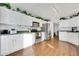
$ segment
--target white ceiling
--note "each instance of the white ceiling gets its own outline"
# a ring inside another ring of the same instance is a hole
[[[79,3],[58,3],[60,4],[56,3],[57,4],[53,4],[58,8],[59,12],[58,14],[61,16],[66,16],[76,12],[79,11]]]
[[[34,15],[36,16],[40,16],[47,19],[53,20],[63,16],[69,15],[70,14],[77,10],[79,10],[79,4],[77,3],[14,3],[10,4],[15,8],[16,7],[18,7],[24,10],[28,11]]]

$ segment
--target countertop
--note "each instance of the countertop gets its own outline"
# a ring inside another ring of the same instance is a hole
[[[39,32],[16,32],[18,33],[10,34],[0,34],[0,36],[3,35],[13,35],[24,34],[28,34],[37,33]],[[42,32],[42,31],[41,30],[41,32]]]
[[[79,31],[75,31],[63,30],[58,31],[61,32],[68,32],[75,33],[79,33]]]

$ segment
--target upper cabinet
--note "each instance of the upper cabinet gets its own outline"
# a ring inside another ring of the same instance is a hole
[[[72,22],[69,20],[60,20],[59,25],[59,27],[71,27],[72,26]]]
[[[0,7],[0,23],[8,24],[15,25],[22,25],[31,26],[32,25],[32,21],[33,17],[28,16],[15,11],[10,10],[3,7]]]
[[[48,22],[40,19],[34,18],[33,17],[32,22],[38,22],[39,23],[39,27],[42,27],[42,24],[48,23]]]
[[[39,19],[29,16],[26,15],[19,12],[13,11],[9,9],[3,8],[5,7],[0,7],[0,23],[6,24],[17,25],[31,26],[32,26],[32,22],[34,21],[39,23],[41,28],[42,24],[48,22],[40,19]]]
[[[59,25],[61,27],[72,27],[79,26],[79,17],[74,17],[74,18],[66,20],[60,20]]]

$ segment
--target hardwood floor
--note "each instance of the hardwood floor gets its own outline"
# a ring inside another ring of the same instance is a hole
[[[61,41],[60,42],[57,38],[53,38],[53,39],[46,41],[41,42],[29,47],[16,52],[8,55],[9,56],[79,56],[79,47],[67,42]]]

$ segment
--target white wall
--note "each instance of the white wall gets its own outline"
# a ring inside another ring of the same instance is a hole
[[[19,31],[26,31],[24,30],[28,31],[30,29],[27,27],[21,26],[13,25],[1,24],[0,25],[0,30],[4,30],[7,29],[12,30],[10,29],[15,29]]]

